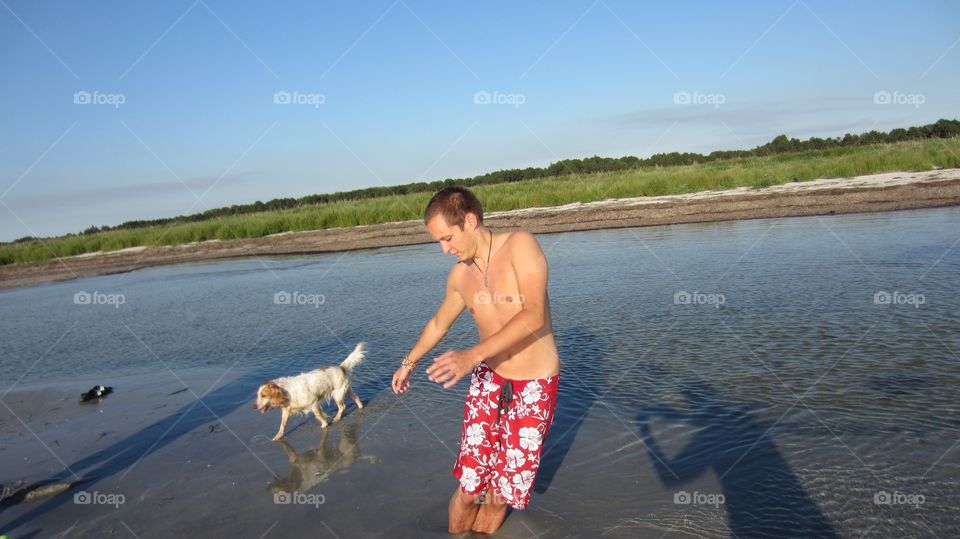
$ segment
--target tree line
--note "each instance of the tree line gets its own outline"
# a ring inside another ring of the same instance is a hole
[[[567,159],[553,163],[546,167],[501,170],[469,178],[449,179],[389,186],[372,187],[328,194],[315,194],[297,198],[281,198],[212,209],[199,213],[159,219],[127,221],[115,226],[91,226],[80,234],[92,234],[103,231],[130,229],[203,221],[227,216],[292,209],[321,204],[434,191],[456,184],[471,187],[569,175],[578,175],[686,165],[739,158],[766,156],[787,153],[934,138],[948,138],[960,136],[960,121],[943,119],[932,124],[916,127],[894,129],[887,133],[874,130],[860,134],[846,134],[842,137],[828,138],[812,137],[805,140],[779,135],[770,142],[748,150],[719,150],[706,155],[689,152],[658,153],[646,158],[627,156],[616,158],[595,156],[581,159]],[[36,239],[29,236],[13,241],[17,243]]]

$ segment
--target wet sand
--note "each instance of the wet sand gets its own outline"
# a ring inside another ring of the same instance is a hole
[[[578,203],[552,208],[538,208],[490,213],[485,220],[494,228],[524,228],[536,233],[554,233],[583,230],[764,218],[872,212],[960,205],[960,168],[934,171],[888,173],[841,179],[825,179],[785,184],[761,189],[745,188],[671,196],[617,199],[591,203]],[[0,266],[0,290],[99,275],[122,273],[146,267],[229,258],[319,253],[426,243],[431,241],[419,220],[329,230],[278,234],[256,239],[207,242],[169,247],[135,248],[110,253],[88,254],[40,263]]]
[[[305,415],[291,421],[284,443],[269,440],[279,424],[279,412],[261,414],[252,409],[252,395],[263,378],[255,373],[220,378],[220,369],[196,369],[179,372],[112,378],[115,393],[94,404],[78,404],[77,396],[98,381],[82,380],[50,386],[18,387],[0,400],[0,428],[5,441],[0,451],[0,479],[5,497],[0,504],[0,532],[12,538],[64,536],[93,537],[115,534],[142,537],[380,537],[399,538],[450,537],[446,532],[446,503],[456,484],[451,472],[458,440],[462,404],[458,398],[443,399],[447,404],[420,406],[409,397],[400,400],[384,388],[358,390],[367,407],[362,412],[350,403],[343,420],[326,430]],[[593,448],[571,448],[552,475],[549,490],[537,492],[529,510],[511,513],[497,537],[582,537],[606,530],[608,537],[632,537],[638,529],[669,531],[671,518],[680,518],[669,490],[656,482],[638,484],[637,478],[653,471],[627,474],[585,487],[580,470],[597,456]],[[638,516],[637,528],[605,530],[601,508]],[[609,426],[587,416],[577,435],[600,439]],[[723,529],[723,508],[697,518],[713,520]],[[703,491],[718,491],[706,478],[696,486]],[[30,491],[57,493],[26,501]],[[440,392],[431,384],[423,384],[416,392]],[[655,514],[660,522],[642,521]]]
[[[18,388],[3,398],[0,413],[3,443],[0,471],[7,498],[0,505],[0,532],[14,538],[66,534],[72,537],[100,537],[114,533],[144,537],[210,537],[319,536],[328,528],[341,537],[372,536],[414,537],[424,535],[413,528],[424,508],[412,503],[411,492],[423,500],[422,484],[412,483],[410,489],[399,489],[398,475],[424,473],[439,478],[437,471],[423,469],[425,440],[419,435],[400,444],[382,435],[416,419],[394,408],[398,401],[390,394],[367,400],[367,409],[361,413],[351,404],[343,421],[324,431],[313,419],[303,416],[290,422],[285,444],[270,441],[279,423],[279,412],[261,414],[252,409],[252,396],[262,379],[254,374],[220,378],[219,370],[191,370],[174,374],[166,373],[110,379],[116,392],[95,404],[78,404],[77,396],[97,381]],[[21,501],[25,493],[50,483],[72,483],[70,490],[32,502]],[[431,518],[424,524],[439,533],[440,520]],[[86,492],[91,503],[81,503]]]
[[[394,397],[378,375],[360,383],[357,391],[367,406],[362,412],[350,403],[343,420],[325,431],[311,417],[292,418],[284,442],[271,442],[280,418],[276,411],[263,415],[252,409],[253,392],[266,377],[256,372],[222,376],[222,369],[183,369],[175,376],[169,372],[18,387],[0,399],[0,491],[0,533],[15,539],[41,537],[215,537],[446,538],[446,504],[456,484],[451,473],[458,441],[464,384],[449,392],[422,380],[403,398]],[[496,538],[660,537],[765,537],[782,535],[784,528],[746,529],[741,519],[760,510],[759,523],[791,522],[809,527],[796,536],[861,536],[864,530],[909,537],[920,530],[909,507],[895,513],[872,505],[872,491],[839,492],[840,485],[862,472],[846,454],[830,477],[803,464],[810,447],[788,452],[789,440],[766,435],[776,416],[761,419],[734,406],[702,425],[703,414],[681,399],[640,405],[640,412],[612,414],[607,404],[577,401],[568,394],[547,441],[547,450],[528,510],[510,512]],[[77,404],[78,395],[98,382],[110,382],[116,392],[95,404]],[[953,506],[937,506],[936,499],[951,497],[950,482],[941,493],[926,485],[932,505],[923,510],[947,520]],[[718,496],[727,497],[719,503],[676,504],[677,496]],[[752,455],[734,476],[721,472],[748,449]],[[846,434],[843,439],[861,451],[860,442],[876,444],[876,436]],[[691,470],[690,460],[716,467],[715,474]],[[30,501],[23,499],[38,488],[56,492]],[[817,507],[830,508],[832,523],[824,519]],[[956,526],[941,519],[947,538]],[[636,396],[625,397],[637,408]]]

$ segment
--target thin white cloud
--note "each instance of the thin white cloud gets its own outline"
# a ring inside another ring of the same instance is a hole
[[[12,207],[28,210],[54,209],[66,204],[79,205],[103,203],[113,203],[155,197],[189,195],[188,188],[199,194],[216,184],[216,189],[247,183],[255,179],[254,173],[246,172],[228,175],[218,182],[218,177],[208,176],[191,178],[184,181],[157,182],[88,188],[69,191],[21,194],[12,194],[7,200]],[[205,208],[198,207],[197,211],[201,211]]]

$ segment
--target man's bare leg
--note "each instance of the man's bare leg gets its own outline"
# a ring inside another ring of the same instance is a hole
[[[448,532],[452,534],[460,534],[465,533],[471,530],[476,519],[481,506],[476,503],[476,496],[464,494],[458,485],[449,503],[449,521]]]
[[[504,499],[494,493],[492,489],[485,495],[486,498],[485,503],[480,504],[480,509],[471,530],[475,532],[487,534],[491,534],[497,531],[503,522],[505,518],[507,510],[507,506]]]

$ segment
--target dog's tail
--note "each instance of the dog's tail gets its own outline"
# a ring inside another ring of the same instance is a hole
[[[346,359],[340,364],[344,369],[349,372],[361,363],[365,356],[366,342],[360,342]]]

